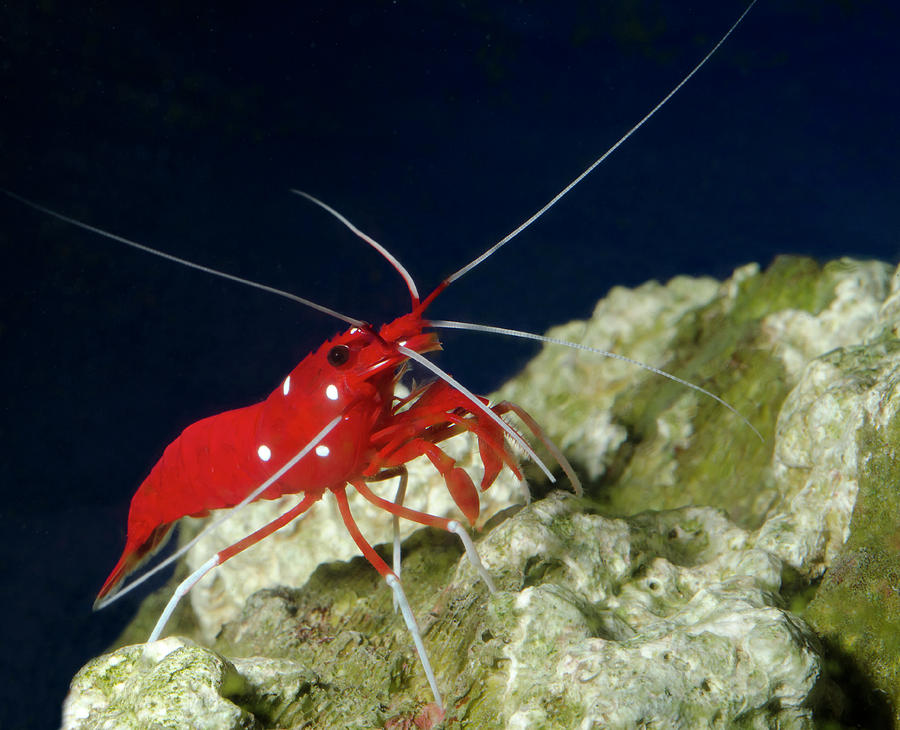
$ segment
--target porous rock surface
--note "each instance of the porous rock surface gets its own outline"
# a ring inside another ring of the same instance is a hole
[[[170,626],[192,636],[121,648],[90,662],[75,678],[64,709],[64,728],[230,727],[727,728],[804,728],[819,724],[899,727],[900,681],[900,475],[895,456],[900,398],[900,277],[883,263],[842,260],[821,267],[808,259],[780,258],[765,272],[749,264],[723,283],[686,277],[610,292],[589,320],[559,327],[549,334],[651,363],[717,394],[740,411],[763,436],[708,396],[621,362],[550,346],[498,394],[527,408],[566,452],[586,482],[585,498],[557,491],[525,507],[497,511],[522,499],[518,485],[507,477],[490,491],[477,547],[499,590],[491,596],[464,559],[455,537],[432,530],[417,530],[404,543],[403,579],[445,698],[446,717],[441,722],[401,619],[392,612],[390,592],[367,563],[337,541],[343,531],[327,496],[307,519],[221,567]],[[453,513],[444,489],[426,467],[415,466],[409,504],[440,514]],[[390,518],[364,505],[354,510],[372,541],[387,540]],[[140,642],[157,616],[140,617],[128,636]],[[205,545],[194,560],[201,562],[216,548]],[[235,521],[235,536],[248,532]]]

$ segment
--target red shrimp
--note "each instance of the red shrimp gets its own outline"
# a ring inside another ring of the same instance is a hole
[[[389,253],[333,209],[304,193],[299,193],[330,212],[384,255],[404,278],[411,294],[411,312],[377,328],[298,297],[171,256],[67,217],[8,192],[11,197],[72,224],[188,266],[286,296],[348,322],[350,327],[303,359],[263,402],[203,419],[188,427],[167,449],[133,496],[129,511],[126,542],[122,555],[100,590],[95,607],[102,607],[141,581],[121,589],[123,579],[157,548],[179,518],[204,516],[213,510],[236,507],[257,499],[275,499],[286,494],[303,494],[298,504],[259,530],[215,554],[178,587],[149,638],[158,638],[177,601],[206,573],[302,514],[329,491],[336,498],[344,524],[365,557],[390,585],[409,629],[439,709],[442,700],[420,634],[395,570],[391,569],[364,538],[351,515],[345,490],[351,484],[365,499],[396,516],[458,534],[469,558],[492,591],[493,583],[477,557],[471,539],[457,521],[405,508],[400,497],[393,503],[372,493],[366,482],[405,475],[405,463],[425,455],[441,475],[455,503],[471,524],[479,515],[479,492],[489,488],[505,465],[521,480],[521,472],[506,439],[514,440],[553,479],[524,438],[499,416],[513,410],[549,449],[579,493],[580,483],[562,454],[551,444],[531,417],[512,402],[490,405],[487,399],[474,395],[422,356],[442,347],[431,327],[466,327],[556,342],[536,335],[451,322],[429,322],[425,310],[450,283],[461,277],[535,221],[634,133],[711,57],[755,4],[755,0],[697,66],[661,101],[604,154],[529,219],[479,257],[443,281],[422,300],[411,277]],[[477,440],[484,473],[479,487],[439,446],[446,438],[467,431]],[[400,399],[394,390],[411,359],[430,369],[441,378]],[[639,362],[634,363],[712,397],[737,414],[732,407],[706,390]],[[585,346],[561,343],[588,350]]]
[[[405,483],[405,463],[425,455],[442,476],[456,505],[471,524],[479,517],[479,492],[468,473],[438,446],[449,437],[469,431],[476,438],[484,471],[479,490],[489,488],[505,464],[521,480],[523,476],[506,440],[510,436],[553,480],[553,476],[523,437],[500,416],[513,410],[556,457],[579,494],[582,487],[567,461],[522,408],[506,401],[491,406],[486,398],[476,396],[422,356],[442,347],[423,314],[437,296],[470,265],[444,281],[422,301],[411,277],[393,256],[331,208],[305,193],[295,191],[332,213],[383,254],[406,280],[411,296],[412,310],[378,329],[304,299],[176,258],[63,215],[8,192],[10,196],[59,219],[179,263],[287,296],[351,323],[351,327],[304,358],[263,402],[202,419],[188,427],[169,445],[131,499],[124,551],[98,594],[94,608],[104,607],[185,551],[191,543],[126,588],[120,589],[123,579],[159,547],[178,519],[185,516],[202,517],[214,510],[237,507],[258,499],[276,499],[287,494],[304,494],[298,504],[252,534],[223,549],[179,585],[148,639],[158,639],[178,600],[206,573],[299,516],[330,491],[335,496],[346,528],[364,556],[387,581],[409,629],[439,709],[442,700],[419,631],[397,575],[371,547],[355,523],[347,503],[346,486],[350,483],[365,499],[399,517],[458,534],[469,558],[492,593],[496,588],[480,562],[470,537],[457,521],[403,507],[401,496],[393,503],[374,494],[365,483],[400,476]],[[395,387],[412,359],[436,373],[441,379],[421,386],[404,398],[395,396]]]
[[[400,516],[447,530],[450,520],[414,512],[374,497],[363,484],[368,479],[381,479],[385,470],[396,469],[419,455],[426,455],[441,473],[457,506],[471,523],[479,514],[478,491],[468,474],[436,445],[450,436],[467,430],[476,436],[485,470],[479,489],[488,489],[505,463],[521,479],[519,468],[505,441],[504,428],[443,380],[428,384],[402,400],[394,396],[395,385],[409,357],[405,349],[419,354],[441,349],[436,333],[423,331],[428,325],[422,314],[442,286],[431,297],[377,331],[367,325],[353,326],[304,358],[263,402],[200,420],[189,427],[169,445],[131,500],[125,549],[97,596],[100,603],[163,539],[175,522],[183,516],[204,517],[212,510],[233,507],[246,498],[249,487],[259,485],[315,439],[317,433],[336,417],[339,421],[297,468],[290,469],[257,496],[274,500],[286,494],[303,494],[302,508],[293,513],[296,517],[330,490],[342,504],[345,484],[353,484],[364,496]],[[361,544],[364,554],[384,576],[391,572],[370,548]],[[227,553],[229,557],[273,531],[265,528],[265,533]],[[493,411],[511,408],[503,403]],[[475,403],[488,404],[481,397]]]

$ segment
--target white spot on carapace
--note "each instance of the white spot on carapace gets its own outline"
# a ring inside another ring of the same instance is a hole
[[[290,388],[290,374],[285,379],[283,383],[283,395],[286,396],[289,394]]]
[[[331,400],[335,401],[339,398],[339,393],[337,387],[333,384],[329,384],[326,388],[326,397]]]
[[[360,332],[359,328],[353,327],[350,329],[350,333],[353,334]]]
[[[403,346],[405,347],[407,343],[404,339],[403,341],[399,341],[398,344],[399,346]]]
[[[272,456],[271,449],[266,445],[264,444],[259,446],[257,451],[259,458],[263,461],[268,461]]]
[[[329,447],[323,444],[319,444],[315,449],[316,454],[320,457],[325,457],[329,456],[330,452]]]

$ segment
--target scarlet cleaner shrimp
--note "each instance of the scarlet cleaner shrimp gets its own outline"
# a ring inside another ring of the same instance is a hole
[[[672,91],[609,150],[524,223],[476,259],[442,281],[429,295],[422,298],[411,276],[393,256],[330,207],[305,193],[295,191],[334,215],[386,257],[407,283],[412,311],[379,328],[306,300],[145,247],[29,202],[35,208],[73,224],[184,265],[280,294],[346,322],[350,327],[302,360],[264,402],[197,421],[171,444],[135,494],[129,512],[127,541],[121,557],[99,592],[97,608],[107,605],[139,583],[122,588],[123,579],[154,551],[180,516],[202,516],[214,509],[240,506],[257,499],[273,499],[287,493],[304,494],[298,505],[254,533],[215,554],[179,586],[149,638],[159,638],[176,603],[204,574],[305,512],[328,491],[335,495],[344,523],[362,553],[390,585],[411,635],[437,705],[441,704],[440,692],[418,629],[397,574],[375,552],[358,529],[345,499],[348,483],[369,501],[395,516],[456,533],[462,541],[468,557],[493,592],[493,581],[478,559],[471,539],[458,521],[411,510],[403,505],[402,491],[393,502],[373,494],[367,482],[397,476],[404,480],[406,462],[425,455],[444,479],[459,510],[472,523],[479,514],[479,492],[488,488],[504,466],[522,476],[507,439],[517,444],[553,481],[553,476],[522,435],[500,417],[515,411],[555,457],[578,492],[580,483],[566,461],[525,412],[513,403],[492,404],[471,392],[422,356],[441,347],[433,328],[465,328],[550,341],[524,332],[425,318],[426,309],[445,288],[480,264],[542,215],[634,133],[694,75],[748,13],[752,2],[724,37]],[[442,440],[465,431],[475,436],[485,471],[479,487],[440,447]],[[440,378],[402,397],[395,395],[395,386],[411,360]],[[701,388],[640,363],[635,363],[717,399]],[[589,350],[574,343],[558,343]]]

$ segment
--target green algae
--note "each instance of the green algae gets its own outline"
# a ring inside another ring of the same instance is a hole
[[[858,433],[860,451],[866,455],[860,473],[860,491],[853,514],[849,537],[805,612],[806,617],[828,644],[834,656],[841,658],[835,672],[850,675],[844,678],[856,686],[851,700],[858,705],[849,712],[865,714],[880,706],[880,712],[896,716],[900,701],[900,488],[900,418],[894,418],[882,429],[868,423]],[[887,701],[894,709],[888,710],[882,706]]]

